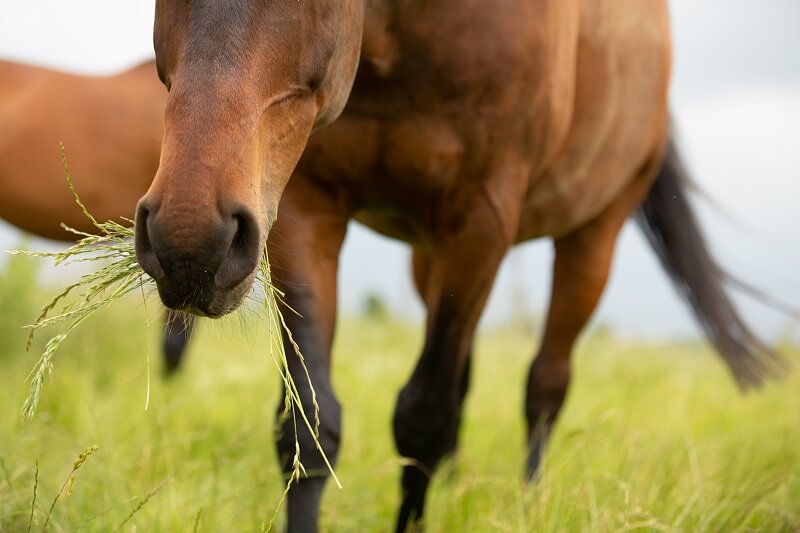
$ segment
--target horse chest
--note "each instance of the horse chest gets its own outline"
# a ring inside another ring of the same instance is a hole
[[[444,117],[412,114],[386,118],[369,117],[346,112],[336,122],[313,135],[297,169],[300,175],[333,185],[344,191],[357,211],[357,218],[379,232],[405,241],[418,242],[425,239],[426,227],[440,198],[456,185],[464,169],[466,143],[461,133]]]
[[[453,186],[461,172],[465,149],[464,139],[448,120],[434,116],[412,115],[386,119],[345,114],[333,124],[313,136],[299,166],[300,172],[309,174],[319,180],[335,182],[350,190],[366,204],[397,203],[405,193],[421,196],[434,195]]]

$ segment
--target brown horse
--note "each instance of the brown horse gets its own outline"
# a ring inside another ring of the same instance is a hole
[[[397,400],[393,424],[398,451],[406,458],[397,531],[421,522],[430,473],[454,446],[468,379],[475,327],[503,257],[514,244],[538,237],[552,237],[555,248],[551,302],[541,346],[529,372],[525,407],[530,451],[526,472],[530,478],[540,463],[544,442],[568,392],[571,348],[603,292],[620,226],[639,208],[652,243],[740,384],[758,384],[777,363],[773,354],[748,331],[723,291],[721,272],[708,253],[685,196],[685,183],[676,152],[668,148],[668,91],[671,51],[666,1],[614,0],[408,0],[295,0],[215,2],[158,0],[154,36],[159,74],[169,90],[161,164],[152,186],[140,203],[136,218],[136,246],[140,265],[156,279],[160,296],[169,307],[214,317],[233,311],[248,291],[266,243],[276,282],[298,314],[286,317],[309,367],[321,404],[320,442],[330,458],[337,454],[341,413],[328,375],[335,319],[337,258],[350,218],[413,245],[415,281],[428,310],[425,342],[419,362]],[[292,531],[315,531],[325,477],[308,477],[290,488],[287,527]],[[284,469],[292,467],[294,428],[286,423],[278,433],[277,449]],[[301,459],[309,470],[325,470],[308,432],[300,430]],[[302,383],[300,364],[292,358],[291,370]],[[301,398],[310,410],[310,392],[305,388]]]
[[[66,146],[74,182],[83,200],[99,220],[133,218],[138,198],[147,190],[158,167],[166,93],[157,78],[154,62],[150,61],[118,75],[106,77],[79,76],[6,61],[0,62],[0,217],[23,230],[42,237],[63,241],[73,240],[75,236],[61,229],[61,222],[86,233],[95,230],[77,205],[66,184],[58,146],[60,140]],[[171,312],[164,343],[165,366],[170,371],[176,368],[184,351],[192,321],[181,314]]]

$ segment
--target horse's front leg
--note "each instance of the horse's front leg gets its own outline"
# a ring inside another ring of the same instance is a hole
[[[432,474],[438,463],[455,446],[465,388],[474,331],[501,262],[511,244],[516,210],[512,206],[507,219],[486,196],[478,194],[469,203],[459,206],[459,214],[470,213],[465,219],[462,215],[458,224],[447,224],[456,231],[444,233],[435,248],[425,255],[415,257],[415,276],[428,312],[424,348],[411,377],[399,394],[393,420],[396,444],[399,452],[408,462],[403,468],[402,481],[403,498],[397,522],[397,532],[403,532],[409,527],[421,527],[427,488]]]
[[[428,293],[427,288],[430,271],[431,261],[431,256],[419,250],[414,250],[412,257],[412,263],[413,279],[415,287],[420,297],[429,310],[432,306],[425,299]],[[463,402],[469,389],[471,376],[472,356],[473,348],[471,344],[464,357],[465,363],[465,367],[462,371],[457,393],[457,401],[460,406]],[[448,452],[453,457],[457,456],[458,450],[458,433],[453,435],[454,441]],[[460,428],[461,416],[460,410],[456,426]]]
[[[340,437],[340,408],[330,381],[330,352],[333,339],[336,314],[336,279],[339,253],[345,234],[349,216],[342,200],[335,192],[323,189],[299,176],[294,176],[283,195],[278,219],[271,230],[268,246],[273,282],[285,295],[286,302],[296,313],[283,308],[283,315],[305,361],[305,369],[285,333],[284,344],[291,375],[298,388],[305,413],[313,425],[316,408],[306,373],[310,376],[319,409],[319,442],[331,463],[335,465]],[[296,452],[295,439],[299,443],[301,460],[307,475],[291,485],[287,503],[287,531],[303,533],[317,531],[320,501],[328,473],[324,458],[318,450],[313,436],[300,417],[282,417],[284,406],[283,397],[279,403],[276,440],[278,456],[284,473],[288,476],[292,471]]]

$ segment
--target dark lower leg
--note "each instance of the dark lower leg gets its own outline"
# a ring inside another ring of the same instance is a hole
[[[463,267],[455,274],[453,265],[463,263],[457,262],[431,265],[425,298],[429,311],[426,340],[421,357],[409,381],[399,394],[393,421],[396,444],[399,452],[407,462],[403,469],[402,482],[403,499],[397,522],[397,531],[402,532],[410,528],[420,528],[425,507],[425,498],[431,475],[443,457],[454,450],[456,445],[462,406],[468,388],[470,359],[473,333],[502,254],[498,252],[491,263],[469,273],[476,276],[471,279],[458,279],[465,274]]]
[[[430,311],[435,305],[436,301],[429,301],[429,298],[434,299],[436,295],[429,293],[429,289],[434,288],[429,286],[429,281],[431,270],[431,256],[419,250],[414,250],[412,257],[412,268],[414,284],[418,294]],[[458,403],[456,427],[460,427],[463,402],[469,389],[471,370],[472,348],[470,347],[465,358],[465,365],[460,378],[458,386],[457,405]],[[452,436],[452,443],[448,445],[448,454],[455,455],[457,451],[458,441],[458,431],[456,430]]]
[[[319,505],[326,482],[330,474],[328,465],[335,466],[340,442],[341,408],[334,394],[330,378],[330,348],[332,341],[332,317],[321,311],[322,307],[315,304],[316,296],[309,284],[285,284],[284,292],[290,305],[302,315],[284,313],[286,322],[301,351],[303,359],[298,356],[292,343],[284,333],[284,345],[290,374],[295,384],[303,410],[311,428],[306,423],[297,408],[287,410],[282,397],[278,407],[276,445],[280,464],[287,479],[294,478],[287,497],[287,531],[304,533],[318,531]]]
[[[458,405],[457,414],[456,431],[453,436],[453,440],[448,454],[452,455],[456,455],[458,451],[458,447],[459,429],[461,425],[463,410],[463,404],[469,389],[472,361],[472,350],[470,349],[466,357],[465,367],[462,372],[458,387]]]
[[[403,497],[397,523],[396,533],[404,533],[407,531],[422,530],[423,526],[422,522],[422,518],[424,511],[425,497],[432,473],[432,472],[420,466],[412,466],[408,465],[403,468],[401,482],[403,489]]]
[[[325,484],[330,474],[328,464],[335,466],[340,440],[340,408],[330,380],[330,355],[336,321],[336,277],[339,251],[346,231],[348,216],[344,203],[331,191],[318,188],[316,183],[297,175],[292,178],[282,198],[281,213],[271,230],[268,245],[274,283],[284,294],[284,300],[296,313],[284,310],[284,318],[302,355],[301,359],[286,333],[282,331],[289,372],[296,386],[300,402],[312,429],[296,410],[286,412],[283,401],[279,403],[276,442],[280,464],[286,477],[294,476],[287,498],[287,530],[291,532],[312,533],[318,530],[319,507]]]
[[[304,533],[317,531],[320,503],[325,485],[330,474],[327,462],[335,466],[338,454],[340,438],[340,406],[327,385],[324,376],[311,376],[317,395],[316,401],[319,406],[319,430],[318,435],[313,434],[297,412],[286,411],[283,399],[279,403],[276,445],[280,464],[287,481],[293,479],[287,498],[287,531]],[[310,395],[305,375],[293,376],[299,389],[304,390],[301,394],[303,408],[313,429],[316,425],[315,416],[315,407]],[[325,455],[318,450],[318,442]]]
[[[526,479],[530,479],[538,472],[544,453],[544,449],[556,418],[564,402],[570,379],[570,350],[563,352],[549,351],[543,346],[530,369],[527,384],[526,407],[526,416],[528,424],[528,437],[529,453],[525,469]]]
[[[186,350],[194,325],[194,316],[177,311],[168,310],[165,323],[165,330],[162,347],[164,360],[164,371],[167,376],[171,375],[179,368]]]
[[[397,523],[397,531],[421,530],[427,490],[431,477],[442,459],[456,452],[464,402],[468,390],[471,362],[471,348],[466,351],[463,363],[453,379],[441,381],[430,377],[436,373],[432,368],[422,369],[418,366],[408,384],[400,391],[393,421],[395,440],[399,453],[407,463],[403,468],[401,483],[402,491],[402,502]],[[424,354],[420,363],[425,360]]]
[[[469,360],[475,328],[502,260],[509,248],[516,233],[519,214],[528,169],[512,154],[502,154],[487,170],[494,179],[478,180],[458,190],[437,213],[437,221],[441,227],[431,248],[414,256],[415,282],[427,308],[426,338],[422,353],[411,377],[399,394],[393,421],[397,449],[407,462],[403,469],[402,484],[403,498],[396,529],[401,532],[421,524],[430,477],[440,460],[455,447],[461,409],[469,378]]]
[[[402,502],[397,524],[397,532],[404,532],[409,526],[420,527],[424,510],[425,498],[430,479],[440,460],[454,449],[457,441],[458,426],[460,421],[461,402],[458,388],[439,388],[425,384],[420,380],[414,382],[413,377],[411,382],[403,388],[398,398],[393,423],[397,450],[407,463],[403,467],[401,484],[402,488]]]
[[[573,344],[593,312],[603,292],[607,279],[619,229],[630,214],[638,205],[649,186],[652,169],[647,167],[639,178],[633,181],[608,209],[590,223],[555,241],[555,258],[550,305],[542,344],[528,376],[525,410],[528,426],[529,455],[526,466],[526,479],[533,477],[540,466],[546,444],[565,399],[571,376],[570,360]]]
[[[573,344],[594,310],[605,285],[616,233],[591,232],[588,236],[581,232],[556,240],[555,247],[556,253],[549,311],[543,339],[539,352],[530,369],[528,378],[525,410],[528,426],[529,455],[526,466],[526,476],[529,480],[539,468],[547,441],[565,398],[571,375],[570,358]]]

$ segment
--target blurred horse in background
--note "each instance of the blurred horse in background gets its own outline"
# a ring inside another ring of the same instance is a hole
[[[96,230],[79,207],[67,186],[58,142],[64,143],[74,184],[82,200],[98,220],[118,220],[122,217],[133,218],[138,199],[147,190],[158,167],[166,93],[157,78],[154,61],[149,61],[117,75],[102,77],[81,76],[18,63],[0,60],[0,217],[20,229],[41,237],[62,241],[73,241],[76,236],[62,229],[61,223],[89,234]],[[177,370],[194,322],[187,314],[169,311],[163,345],[166,372]]]

